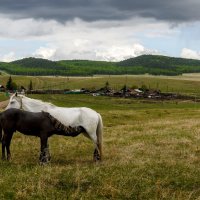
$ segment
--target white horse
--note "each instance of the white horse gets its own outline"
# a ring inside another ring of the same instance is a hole
[[[81,125],[84,129],[86,131],[82,133],[87,137],[92,140],[95,145],[94,156],[94,161],[101,160],[102,158],[102,143],[103,125],[101,115],[95,111],[89,108],[83,107],[72,108],[58,107],[50,103],[44,102],[40,100],[29,98],[23,95],[19,95],[16,93],[11,96],[8,104],[6,108],[7,109],[12,108],[16,108],[32,112],[37,112],[44,111],[49,113],[63,124],[66,126],[76,127]]]

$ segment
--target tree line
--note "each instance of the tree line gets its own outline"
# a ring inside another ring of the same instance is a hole
[[[34,88],[33,87],[32,80],[30,80],[28,87],[29,88],[25,88],[22,86],[18,86],[16,83],[16,81],[15,83],[10,75],[6,83],[5,89],[9,91],[14,91],[19,90],[26,89],[30,91]]]
[[[44,59],[32,58],[27,58],[20,60],[8,63],[0,62],[0,70],[5,71],[10,74],[17,75],[46,76],[50,75],[75,76],[90,76],[98,74],[107,75],[138,74],[144,74],[146,73],[154,75],[179,75],[185,73],[193,73],[200,72],[200,61],[191,59],[176,58],[164,56],[145,55],[134,58],[130,58],[120,62],[93,61],[83,60],[74,60],[52,61]]]

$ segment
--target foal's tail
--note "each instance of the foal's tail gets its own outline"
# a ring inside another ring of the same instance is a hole
[[[100,156],[100,160],[102,160],[102,156],[103,152],[102,150],[103,146],[102,148],[103,143],[102,145],[103,141],[103,125],[102,118],[100,114],[98,114],[99,119],[98,122],[96,134],[97,134],[97,146],[99,150]]]
[[[2,128],[0,123],[0,143],[2,143]]]
[[[3,138],[2,132],[1,119],[1,112],[0,114],[0,144],[2,141],[2,136]]]

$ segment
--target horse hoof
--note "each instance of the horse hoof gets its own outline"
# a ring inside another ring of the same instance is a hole
[[[100,156],[97,156],[93,158],[93,161],[96,162],[100,162],[101,160]]]
[[[39,164],[42,166],[46,166],[49,162],[45,161],[47,162],[42,161],[41,160]]]

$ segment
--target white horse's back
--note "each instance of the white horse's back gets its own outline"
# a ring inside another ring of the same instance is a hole
[[[70,108],[57,107],[53,108],[50,108],[44,111],[51,113],[50,114],[57,119],[62,123],[67,126],[71,125],[72,126],[82,126],[85,128],[90,127],[92,128],[95,124],[95,128],[97,126],[99,119],[98,113],[95,111],[89,108],[84,107]]]

